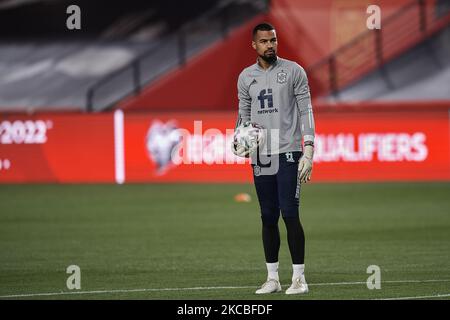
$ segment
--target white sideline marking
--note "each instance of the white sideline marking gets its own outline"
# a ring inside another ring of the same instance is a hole
[[[0,298],[16,298],[23,297],[46,296],[71,295],[93,294],[116,293],[145,292],[172,291],[184,291],[207,290],[236,289],[240,289],[259,288],[256,286],[219,286],[215,287],[197,287],[175,288],[154,288],[132,289],[101,290],[89,291],[79,291],[44,293],[17,294],[0,296]],[[433,279],[429,280],[394,280],[382,281],[382,283],[415,283],[438,282],[449,282],[450,279]],[[324,286],[347,285],[366,284],[366,281],[361,281],[357,282],[346,282],[324,283],[316,283],[308,284],[308,286]],[[407,299],[418,298],[416,297],[407,297],[403,298],[390,298],[393,299]]]
[[[222,287],[201,287],[179,288],[164,288],[130,289],[107,290],[87,291],[61,292],[57,293],[46,293],[24,294],[12,295],[0,296],[0,298],[24,297],[39,296],[49,296],[62,295],[85,294],[92,294],[113,293],[117,293],[140,292],[144,292],[167,291],[174,291],[205,290],[228,289],[234,289],[253,288],[257,288],[253,286],[239,286],[235,287],[231,286],[224,286]]]
[[[374,299],[377,300],[400,300],[417,299],[435,298],[444,297],[450,297],[450,293],[446,293],[448,294],[441,294],[424,296],[420,296],[404,297],[386,298]]]

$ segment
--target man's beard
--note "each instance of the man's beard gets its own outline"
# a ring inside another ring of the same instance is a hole
[[[260,55],[260,56],[263,60],[269,64],[273,64],[277,59],[277,56],[275,52],[273,55],[267,56],[264,54],[265,55]]]

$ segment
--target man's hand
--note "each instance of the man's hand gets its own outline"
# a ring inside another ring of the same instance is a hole
[[[300,183],[305,183],[311,180],[313,163],[314,147],[310,145],[306,145],[303,149],[303,155],[300,160],[299,162],[298,171],[298,178]]]
[[[232,151],[236,156],[248,158],[249,156],[249,150],[245,150],[245,148],[241,146],[239,146],[233,142],[232,145]]]

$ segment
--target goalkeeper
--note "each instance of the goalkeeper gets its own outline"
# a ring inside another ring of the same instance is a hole
[[[253,30],[252,46],[258,55],[256,63],[244,69],[239,76],[238,84],[239,113],[236,128],[249,121],[262,125],[270,133],[278,130],[278,148],[267,149],[266,153],[273,159],[277,156],[278,170],[274,174],[263,174],[263,164],[252,159],[254,182],[260,206],[262,223],[262,238],[268,275],[266,281],[255,294],[264,294],[282,291],[278,274],[280,239],[278,220],[281,212],[287,231],[287,239],[292,261],[292,283],[285,293],[290,294],[308,293],[308,286],[305,279],[304,272],[305,236],[299,217],[299,206],[300,184],[309,181],[311,177],[313,161],[315,128],[307,76],[303,68],[294,62],[277,56],[277,41],[275,28],[266,22],[256,26]],[[237,156],[248,157],[248,151],[233,142],[233,151]]]

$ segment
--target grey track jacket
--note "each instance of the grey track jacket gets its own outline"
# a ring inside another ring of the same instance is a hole
[[[255,122],[268,129],[268,140],[272,142],[264,153],[275,154],[302,150],[301,141],[314,141],[315,127],[307,76],[303,68],[295,62],[277,57],[277,61],[269,68],[265,70],[256,63],[244,69],[239,76],[238,83],[239,114],[236,126],[246,121]]]

